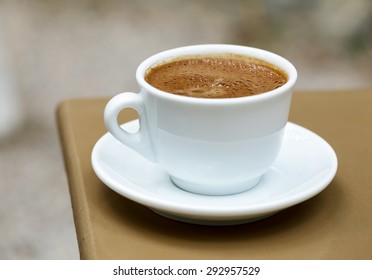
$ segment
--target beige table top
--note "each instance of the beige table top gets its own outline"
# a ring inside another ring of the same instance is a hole
[[[339,162],[339,168],[336,176],[328,188],[310,200],[284,210],[269,218],[253,223],[235,226],[213,227],[188,224],[166,219],[114,192],[103,184],[96,176],[92,168],[90,158],[94,144],[106,131],[103,122],[103,109],[109,98],[65,100],[57,108],[57,116],[62,147],[68,179],[81,259],[372,259],[372,90],[355,90],[353,91],[304,93],[295,91],[289,120],[313,131],[329,142],[336,152]],[[135,118],[135,113],[127,111],[120,115],[121,121]]]

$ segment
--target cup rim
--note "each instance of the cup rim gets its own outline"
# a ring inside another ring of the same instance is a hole
[[[146,89],[149,93],[157,97],[177,102],[197,104],[205,104],[216,105],[229,103],[230,104],[261,101],[272,98],[279,95],[284,94],[292,89],[297,79],[297,71],[293,64],[283,57],[269,51],[253,47],[239,45],[223,44],[203,44],[199,45],[192,45],[170,49],[153,55],[143,61],[138,67],[136,73],[136,78],[138,83],[142,89]],[[276,89],[264,93],[251,96],[247,96],[232,98],[199,98],[172,94],[158,89],[145,81],[145,73],[150,67],[162,62],[162,61],[176,59],[176,58],[191,55],[206,55],[223,54],[228,53],[247,56],[262,60],[274,65],[286,73],[288,80],[285,84]]]

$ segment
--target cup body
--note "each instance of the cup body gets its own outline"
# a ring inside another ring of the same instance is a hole
[[[139,111],[141,135],[136,138],[141,138],[142,144],[136,143],[129,145],[151,160],[155,161],[169,174],[172,181],[179,187],[190,192],[207,195],[224,195],[233,194],[248,190],[256,185],[264,173],[271,167],[279,152],[289,112],[293,87],[297,77],[296,71],[292,64],[282,57],[266,51],[249,47],[230,45],[197,45],[174,49],[157,54],[144,61],[137,69],[136,77],[141,90],[138,95],[140,105],[130,106]],[[172,94],[161,91],[148,84],[144,78],[147,70],[158,63],[187,55],[209,55],[228,53],[244,55],[260,59],[279,67],[288,77],[287,83],[272,91],[257,95],[244,97],[215,99],[186,97]],[[111,133],[120,140],[127,137],[117,137],[117,132],[110,130],[113,120],[105,117],[106,123]]]

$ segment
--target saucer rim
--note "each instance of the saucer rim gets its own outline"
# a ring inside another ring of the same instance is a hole
[[[105,185],[119,194],[129,199],[147,207],[163,212],[170,213],[177,215],[193,215],[212,218],[217,216],[221,218],[243,217],[249,215],[262,215],[269,213],[277,212],[281,210],[295,205],[305,201],[313,197],[323,191],[331,182],[337,173],[338,163],[337,157],[335,152],[328,142],[318,135],[310,130],[292,122],[287,122],[287,126],[291,126],[296,130],[302,130],[313,137],[317,138],[321,144],[325,146],[330,156],[330,169],[326,176],[311,188],[288,196],[285,195],[266,202],[261,202],[251,205],[242,205],[232,208],[218,208],[209,206],[197,205],[191,205],[175,203],[166,199],[143,194],[136,191],[127,186],[123,188],[121,183],[116,181],[106,174],[100,166],[96,155],[99,149],[103,146],[106,139],[110,137],[116,140],[109,132],[105,133],[95,144],[91,154],[91,160],[94,172]],[[139,122],[137,118],[122,125],[124,126],[131,125]],[[244,192],[228,196],[239,196],[246,192]],[[192,194],[191,195],[203,196],[205,195]]]

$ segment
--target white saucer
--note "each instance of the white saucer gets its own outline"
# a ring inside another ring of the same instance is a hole
[[[288,123],[286,129],[282,148],[278,158],[272,167],[263,177],[257,186],[249,191],[238,194],[226,196],[206,196],[189,193],[180,189],[173,184],[166,173],[157,165],[145,159],[140,155],[120,143],[107,132],[96,144],[92,153],[92,160],[93,168],[98,177],[110,188],[121,195],[143,205],[164,216],[173,219],[191,223],[211,225],[224,225],[246,223],[267,217],[279,211],[302,202],[316,195],[326,188],[336,174],[337,166],[337,157],[331,146],[324,140],[314,133],[302,127],[292,123]],[[122,125],[128,131],[138,131],[138,121],[133,121]]]

